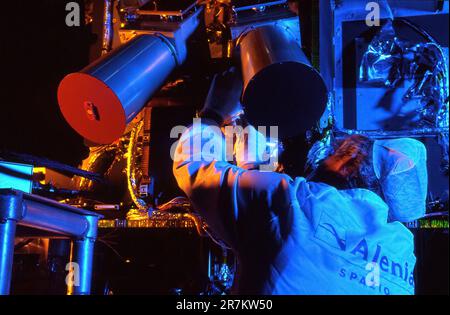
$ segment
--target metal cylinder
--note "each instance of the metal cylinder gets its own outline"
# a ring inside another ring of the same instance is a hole
[[[9,189],[0,189],[0,295],[4,295],[9,294],[12,275],[14,248],[14,242],[17,222],[23,218],[24,213],[24,209],[22,201],[23,193]]]
[[[13,265],[14,245],[14,241],[17,221],[8,219],[0,222],[0,295],[6,295],[10,293],[10,289],[12,273]]]
[[[72,262],[76,263],[77,269],[73,275],[76,279],[70,279],[74,281],[69,281],[67,291],[67,295],[89,295],[91,290],[92,275],[95,240],[88,238],[83,239],[75,240],[73,244],[72,257]]]
[[[328,94],[324,81],[318,72],[313,68],[289,29],[280,25],[274,24],[254,29],[242,35],[239,42],[244,86],[241,100],[249,123],[258,126],[278,126],[279,137],[284,138],[297,135],[311,128],[320,118],[326,106]]]
[[[21,225],[66,235],[82,237],[88,232],[90,226],[87,217],[79,214],[67,211],[62,211],[61,209],[54,206],[30,200],[26,200],[27,214],[21,221]]]
[[[160,35],[140,35],[78,72],[67,75],[60,84],[58,90],[58,101],[64,117],[71,126],[81,135],[89,141],[100,144],[107,144],[112,142],[122,135],[125,130],[126,124],[132,120],[152,96],[162,85],[177,64],[176,52],[168,39]]]

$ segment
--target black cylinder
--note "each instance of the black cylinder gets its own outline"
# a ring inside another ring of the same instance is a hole
[[[313,68],[289,29],[280,25],[274,24],[253,29],[242,36],[239,42],[244,85],[242,97],[242,101],[248,122],[256,126],[278,126],[279,138],[285,138],[298,135],[314,126],[320,118],[326,106],[328,94],[324,81],[318,72]]]

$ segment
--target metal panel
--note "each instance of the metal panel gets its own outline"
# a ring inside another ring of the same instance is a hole
[[[10,188],[20,190],[31,194],[32,184],[33,166],[31,165],[22,164],[0,161],[0,189]]]
[[[345,38],[345,24],[351,22],[358,22],[363,24],[369,11],[365,8],[367,1],[352,0],[327,1],[323,0],[320,4],[321,35],[320,42],[321,73],[325,75],[326,82],[331,81],[333,98],[334,98],[333,114],[335,119],[335,126],[340,129],[349,128],[353,129],[357,126],[348,122],[355,117],[348,117],[354,109],[347,101],[349,97],[353,97],[353,93],[356,87],[356,82],[354,86],[344,78],[344,71],[348,71],[347,64],[354,54],[350,56],[346,54],[349,50]],[[445,0],[440,4],[441,1],[430,0],[418,1],[410,1],[402,0],[388,1],[377,1],[380,5],[380,19],[384,19],[389,18],[392,13],[395,17],[424,16],[432,14],[448,14],[449,10],[449,1]],[[366,32],[360,32],[366,35],[374,28],[380,28],[366,26]],[[326,30],[327,25],[332,25],[331,31]],[[385,5],[390,4],[390,9]],[[346,36],[353,40],[352,36]],[[353,29],[349,27],[346,29]]]

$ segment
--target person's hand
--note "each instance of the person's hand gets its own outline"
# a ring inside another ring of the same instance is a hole
[[[224,124],[230,123],[232,121],[241,114],[243,113],[242,106],[240,102],[240,98],[242,91],[242,79],[240,73],[236,68],[233,67],[226,71],[220,74],[216,74],[213,79],[202,112],[211,111],[220,116]]]
[[[369,142],[367,138],[358,135],[354,135],[345,139],[331,156],[328,157],[322,162],[326,169],[345,178],[357,176],[359,172],[359,168],[363,161],[369,154],[368,150]]]

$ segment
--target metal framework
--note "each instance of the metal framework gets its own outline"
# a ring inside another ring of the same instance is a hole
[[[92,212],[65,205],[49,199],[12,189],[0,189],[0,295],[6,295],[10,293],[10,289],[14,250],[14,242],[17,224],[38,230],[48,237],[48,231],[58,237],[67,237],[72,239],[71,266],[76,263],[78,267],[76,280],[68,283],[67,294],[84,295],[90,294],[94,245],[97,235],[97,227],[98,221],[102,216]]]

